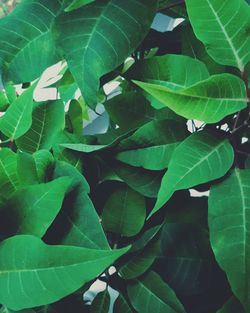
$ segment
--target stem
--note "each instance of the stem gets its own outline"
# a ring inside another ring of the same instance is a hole
[[[179,5],[181,5],[185,3],[185,0],[179,0],[181,1],[177,1],[174,3],[166,5],[158,9],[158,11],[163,11],[161,10],[169,9],[173,8]]]

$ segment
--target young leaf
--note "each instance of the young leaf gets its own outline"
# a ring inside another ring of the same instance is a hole
[[[108,1],[107,0],[100,2],[95,2],[76,11],[63,14],[57,19],[57,29],[58,43],[61,47],[63,54],[74,77],[87,103],[92,106],[96,106],[99,81],[100,77],[114,69],[123,62],[140,43],[146,34],[150,26],[157,7],[157,0],[151,0],[146,1],[138,0],[128,0],[125,2],[122,0],[114,0]]]
[[[60,131],[64,129],[65,124],[64,109],[64,105],[62,101],[47,101],[49,102],[36,103],[34,110],[32,114],[32,124],[30,129],[21,137],[16,141],[18,148],[24,151],[31,153],[35,152],[42,149],[50,149],[54,143]]]
[[[79,8],[82,6],[89,4],[95,1],[96,0],[74,0],[65,10],[65,12],[69,12]]]
[[[248,278],[246,274],[250,269],[249,256],[250,252],[249,248],[250,236],[249,224],[250,200],[250,170],[241,170],[235,169],[228,178],[219,184],[212,187],[209,199],[209,217],[208,217],[210,233],[210,238],[213,250],[217,261],[221,267],[226,273],[233,292],[245,307],[247,312],[250,308],[250,298],[249,296],[250,290]]]
[[[188,15],[197,38],[205,44],[208,52],[214,60],[220,64],[228,65],[237,67],[240,71],[244,72],[244,67],[250,59],[250,39],[249,35],[250,19],[250,8],[245,0],[229,0],[225,1],[215,0],[202,0],[198,2],[195,0],[186,0]]]
[[[109,312],[110,302],[110,295],[108,290],[107,289],[102,292],[98,293],[94,299],[91,305],[91,308],[90,313],[98,313],[102,312],[103,313],[107,313]]]
[[[169,286],[162,281],[159,275],[153,272],[149,272],[149,273],[140,279],[135,280],[132,284],[128,286],[128,292],[129,298],[131,302],[135,309],[139,312],[149,313],[153,312],[157,309],[159,313],[184,313],[185,311],[182,305],[179,301],[174,292]]]
[[[67,177],[63,177],[46,184],[41,184],[27,187],[19,190],[0,208],[1,218],[0,222],[1,226],[0,232],[2,237],[7,237],[16,234],[31,234],[41,238],[44,235],[48,228],[55,218],[59,211],[60,211],[65,194],[71,182],[71,179]]]
[[[12,193],[16,190],[17,190],[20,184],[17,173],[17,155],[9,149],[8,148],[4,148],[0,150],[0,188],[1,192],[0,196],[5,198],[11,196]]]
[[[136,235],[141,229],[143,227],[146,216],[146,210],[145,201],[144,197],[135,191],[125,185],[120,185],[108,199],[105,205],[102,216],[103,223],[106,230],[123,235],[128,237]]]
[[[35,237],[27,235],[19,235],[6,240],[0,243],[0,261],[1,265],[0,274],[0,303],[11,309],[16,310],[34,307],[51,303],[56,301],[77,290],[87,282],[99,275],[120,256],[129,249],[125,248],[120,250],[93,250],[84,248],[65,246],[50,246],[45,244],[39,239]]]
[[[181,143],[176,149],[171,160],[167,171],[162,180],[156,203],[154,208],[150,215],[154,214],[157,211],[168,201],[175,191],[192,187],[221,177],[229,170],[233,162],[234,156],[233,148],[227,140],[220,139],[218,134],[216,138],[215,133],[207,131],[200,132],[194,133]]]
[[[0,131],[2,132],[13,141],[13,140],[18,138],[28,131],[32,123],[33,96],[34,90],[37,84],[35,83],[27,89],[13,102],[7,110],[3,117],[0,118]]]
[[[172,110],[176,113],[188,119],[195,119],[209,123],[216,123],[226,116],[236,112],[245,108],[247,99],[246,97],[246,93],[243,81],[239,78],[230,74],[218,74],[187,88],[179,90],[173,90],[158,83],[147,83],[138,81],[134,81],[136,84]]]
[[[62,1],[57,0],[53,1],[41,0],[23,0],[10,15],[0,20],[0,44],[6,48],[0,50],[0,66],[3,70],[3,76],[5,81],[12,81],[17,84],[20,83],[33,81],[35,79],[48,67],[54,64],[60,60],[55,49],[54,41],[51,30],[54,24],[55,16],[62,10]]]

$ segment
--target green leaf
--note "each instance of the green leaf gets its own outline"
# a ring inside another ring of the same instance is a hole
[[[197,4],[197,0],[187,0],[186,4],[189,17],[196,36],[201,41],[206,45],[208,52],[214,60],[220,64],[228,65],[238,67],[243,73],[244,67],[250,59],[250,39],[249,35],[250,19],[250,6],[243,0],[234,0],[222,2],[219,0],[202,0]]]
[[[120,294],[116,300],[115,300],[113,309],[113,313],[132,313],[134,312],[124,297]]]
[[[243,81],[239,78],[230,74],[218,74],[220,75],[215,75],[192,86],[181,90],[173,90],[158,83],[147,83],[138,81],[134,81],[136,84],[172,110],[176,113],[188,119],[195,119],[209,123],[216,123],[226,116],[243,109],[246,107],[246,93]]]
[[[182,124],[173,120],[165,120],[161,121],[153,121],[146,124],[140,128],[130,137],[121,141],[120,146],[123,149],[128,149],[130,150],[121,152],[116,155],[116,159],[133,166],[136,166],[151,170],[160,170],[166,168],[176,147],[178,146],[179,142],[183,140],[187,135],[186,127]]]
[[[108,290],[107,289],[102,292],[98,293],[94,299],[91,305],[91,308],[90,313],[98,313],[102,312],[103,313],[107,313],[109,312],[110,302],[110,295]]]
[[[9,149],[8,148],[4,148],[0,150],[0,183],[1,197],[7,197],[11,196],[12,193],[17,190],[20,184],[17,173],[17,158],[16,154]]]
[[[49,151],[45,150],[39,150],[33,154],[33,157],[35,161],[37,173],[39,180],[39,182],[43,183],[46,182],[47,175],[49,171],[52,167],[53,165],[54,159],[52,155]]]
[[[17,234],[29,234],[41,237],[43,236],[55,218],[59,211],[60,211],[65,194],[71,182],[71,179],[67,177],[63,177],[48,183],[31,186],[18,190],[0,209],[1,219],[1,236],[5,238]]]
[[[76,151],[85,153],[89,153],[102,150],[106,148],[108,146],[104,145],[97,145],[79,144],[60,144],[60,146],[68,149]]]
[[[233,292],[239,299],[248,312],[250,308],[249,285],[247,274],[250,268],[249,257],[249,225],[248,221],[249,217],[250,201],[250,170],[236,170],[222,182],[212,187],[209,199],[209,224],[211,244],[217,261],[221,267],[226,273]]]
[[[53,35],[51,31],[54,24],[55,16],[59,14],[62,8],[62,1],[58,0],[53,1],[39,0],[23,0],[10,15],[0,20],[0,42],[2,47],[5,47],[0,52],[0,68],[3,68],[4,81],[13,81],[15,84],[32,81],[41,75],[41,74],[47,67],[56,63],[60,60],[56,52]]]
[[[132,279],[140,276],[148,270],[148,269],[153,263],[156,257],[157,253],[159,249],[159,238],[154,238],[153,240],[146,245],[143,249],[132,252],[125,255],[126,261],[124,262],[121,261],[122,265],[119,269],[119,273],[120,273],[123,279]]]
[[[224,305],[217,313],[236,313],[234,312],[241,313],[246,313],[246,312],[239,301],[236,297],[232,296]]]
[[[156,204],[150,215],[154,214],[157,211],[168,201],[175,191],[192,187],[221,177],[229,170],[233,162],[234,156],[233,149],[227,139],[220,139],[219,133],[215,133],[207,131],[203,131],[201,132],[193,133],[176,148],[171,160],[167,171],[162,180],[160,189],[158,195]]]
[[[163,282],[158,274],[150,272],[142,278],[135,280],[132,284],[128,286],[128,292],[129,298],[131,302],[135,309],[139,312],[148,313],[155,312],[156,308],[159,313],[184,313],[185,311],[182,305],[179,301],[174,292],[168,285]]]
[[[106,1],[96,2],[69,13],[62,14],[57,21],[57,28],[58,44],[60,45],[70,70],[76,81],[87,103],[92,106],[97,104],[97,94],[100,77],[116,68],[131,54],[140,43],[148,31],[157,8],[157,0],[151,0],[146,1],[138,0],[129,0],[125,2],[122,0],[104,0]]]
[[[175,90],[180,90],[191,86],[210,77],[207,69],[205,65],[200,61],[183,55],[175,55],[167,54],[169,55],[155,57],[137,62],[125,75],[132,79],[148,82],[156,82],[160,85],[162,84],[170,89]]]
[[[22,186],[30,185],[39,183],[39,179],[38,177],[36,164],[35,160],[33,156],[29,154],[24,152],[18,151],[17,158],[17,171],[19,179],[20,182]]]
[[[76,100],[72,100],[70,103],[68,113],[68,115],[73,133],[77,134],[77,135],[81,136],[83,132],[83,110],[82,106],[80,102]]]
[[[32,123],[33,96],[34,90],[37,84],[35,83],[21,94],[10,106],[7,110],[3,117],[1,117],[0,122],[0,131],[4,133],[8,137],[13,140],[18,138],[28,131]]]
[[[60,132],[64,129],[65,124],[64,109],[64,105],[62,101],[47,101],[49,102],[36,103],[32,116],[32,124],[29,130],[21,137],[16,141],[18,148],[24,151],[31,153],[35,152],[42,149],[46,149],[48,150],[51,148]]]
[[[95,1],[96,0],[75,0],[64,10],[67,12],[69,12],[79,8],[82,6],[89,4]]]
[[[146,216],[146,210],[145,201],[144,197],[135,191],[125,185],[121,185],[114,191],[108,199],[105,205],[102,215],[103,224],[105,229],[109,231],[123,235],[128,237],[136,235],[141,229],[143,227]]]
[[[152,171],[137,167],[129,166],[120,162],[114,163],[113,161],[112,165],[115,172],[127,185],[133,189],[146,197],[153,198],[157,197],[158,192],[160,187],[161,181],[163,175],[161,171]]]
[[[1,265],[0,276],[0,302],[7,307],[14,310],[18,310],[52,303],[77,290],[87,282],[93,279],[99,275],[119,257],[127,251],[127,248],[119,250],[94,250],[76,247],[64,246],[50,246],[45,244],[39,239],[35,237],[26,235],[21,235],[10,238],[0,243],[0,261]]]
[[[61,244],[78,246],[96,249],[109,249],[109,245],[101,225],[99,218],[93,205],[87,193],[89,192],[89,186],[84,176],[80,174],[78,170],[71,165],[62,161],[56,161],[53,177],[56,178],[63,176],[69,176],[72,180],[71,192],[66,197],[61,210],[46,235],[46,241],[52,244]]]

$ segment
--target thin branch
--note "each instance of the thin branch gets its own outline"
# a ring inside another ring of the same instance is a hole
[[[181,5],[185,3],[185,0],[179,0],[181,1],[177,1],[173,3],[166,5],[158,9],[158,11],[160,11],[173,8],[177,6]]]

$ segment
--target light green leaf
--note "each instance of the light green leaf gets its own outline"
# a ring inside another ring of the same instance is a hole
[[[220,139],[219,133],[215,133],[207,131],[203,131],[201,132],[193,133],[176,148],[171,160],[167,171],[162,180],[156,204],[150,215],[154,214],[157,211],[168,201],[175,191],[192,187],[221,177],[229,170],[233,162],[234,156],[233,149],[228,140]]]
[[[195,119],[209,123],[216,123],[226,116],[236,112],[246,107],[246,93],[243,81],[239,78],[230,74],[218,74],[187,88],[179,90],[173,90],[160,84],[156,84],[134,81],[136,84],[172,110],[176,113],[188,119]]]
[[[163,282],[158,274],[150,272],[140,279],[135,280],[132,284],[128,286],[128,292],[129,298],[132,304],[138,312],[149,313],[156,311],[160,313],[184,313],[185,311],[182,305],[179,301],[174,292],[167,284]]]
[[[132,310],[125,298],[120,294],[116,300],[115,300],[114,304],[113,313],[132,313],[135,311],[133,310]]]
[[[4,148],[0,150],[0,188],[1,192],[0,196],[5,198],[11,196],[12,193],[16,190],[17,190],[20,184],[17,173],[17,155],[9,149],[8,148]]]
[[[81,136],[83,133],[83,108],[80,102],[76,100],[72,100],[70,103],[67,118],[68,116],[70,127],[75,134]]]
[[[19,190],[0,208],[1,220],[0,222],[1,226],[0,230],[1,236],[5,238],[15,234],[31,234],[39,237],[43,236],[57,215],[61,208],[65,194],[71,182],[71,179],[67,177],[63,177],[46,184],[41,184],[27,187]]]
[[[64,246],[50,246],[45,244],[39,239],[35,237],[26,235],[19,235],[6,240],[0,243],[0,262],[1,266],[0,275],[0,303],[13,310],[18,310],[52,303],[77,290],[87,282],[93,279],[99,275],[120,256],[129,249],[125,248],[120,250],[94,250],[76,247]]]
[[[82,6],[89,4],[95,1],[96,0],[75,0],[64,10],[67,12],[69,12],[79,8]]]
[[[108,199],[105,205],[102,215],[103,224],[105,229],[109,231],[123,235],[128,237],[136,235],[141,229],[143,227],[146,216],[146,208],[145,201],[144,197],[135,191],[125,185],[121,185],[114,191]]]
[[[181,55],[167,54],[169,55],[159,56],[137,62],[135,64],[129,71],[126,75],[127,76],[132,79],[148,82],[153,82],[167,87],[173,90],[180,90],[191,86],[198,82],[209,78],[209,74],[207,69],[205,65],[200,61],[187,56]]]
[[[32,123],[33,96],[34,90],[37,84],[35,83],[21,94],[10,106],[7,110],[5,114],[0,119],[0,131],[4,133],[8,137],[13,140],[18,138],[28,131]]]
[[[54,39],[51,31],[54,24],[55,16],[59,14],[62,8],[62,1],[60,0],[49,1],[45,0],[23,0],[10,15],[0,20],[0,44],[3,48],[0,52],[0,66],[3,70],[3,76],[5,81],[13,81],[15,84],[32,81],[41,75],[42,72],[48,67],[56,63],[60,60],[55,49]]]
[[[250,291],[248,275],[250,268],[249,256],[250,254],[249,245],[250,239],[249,221],[250,203],[250,170],[236,170],[222,182],[212,187],[209,198],[209,219],[210,239],[215,256],[217,261],[221,267],[226,273],[233,292],[239,299],[244,306],[247,312],[250,310]]]
[[[107,289],[102,292],[98,293],[94,299],[91,305],[90,313],[98,313],[102,312],[103,313],[107,313],[109,312],[110,302],[110,295],[108,290]]]
[[[206,45],[208,52],[214,60],[220,64],[238,67],[240,71],[244,72],[244,67],[250,59],[250,38],[249,34],[250,20],[250,8],[245,0],[228,0],[224,1],[216,0],[202,0],[198,2],[195,0],[187,0],[186,4],[189,17],[196,36],[201,41]]]
[[[157,0],[151,0],[146,1],[138,0],[128,0],[125,2],[122,0],[107,0],[99,2],[95,2],[76,11],[68,13],[62,14],[57,21],[57,28],[58,44],[62,47],[63,54],[74,77],[87,103],[92,106],[95,106],[97,102],[97,94],[100,77],[116,68],[119,65],[130,55],[140,43],[148,31],[157,8]]]
[[[37,103],[32,114],[32,124],[30,130],[21,137],[16,141],[18,148],[24,151],[31,153],[43,149],[50,149],[54,143],[60,131],[64,129],[65,124],[64,109],[64,105],[62,101],[50,101],[48,102]]]
[[[85,153],[89,153],[105,149],[108,146],[104,145],[96,145],[78,144],[60,144],[60,146],[68,149],[76,151]]]

